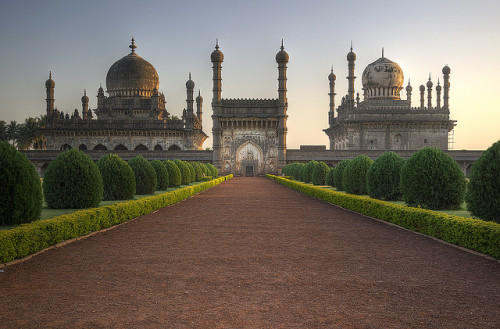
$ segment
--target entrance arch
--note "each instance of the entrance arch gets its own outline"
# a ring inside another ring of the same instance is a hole
[[[262,149],[259,145],[251,141],[247,141],[238,147],[236,154],[235,172],[243,176],[256,176],[263,172],[264,168],[263,169],[264,158]]]

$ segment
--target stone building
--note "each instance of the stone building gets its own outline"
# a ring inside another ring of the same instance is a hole
[[[417,150],[427,146],[437,147],[444,150],[448,150],[448,136],[457,122],[449,119],[449,81],[450,69],[447,65],[442,69],[443,77],[443,102],[441,106],[441,87],[439,80],[435,89],[436,93],[436,107],[432,105],[433,84],[430,78],[426,84],[427,88],[427,103],[425,99],[425,85],[420,85],[420,106],[412,106],[412,88],[409,81],[406,90],[406,100],[401,99],[400,92],[403,88],[404,77],[403,72],[398,64],[384,57],[382,50],[382,57],[367,66],[362,74],[363,94],[363,100],[360,101],[359,92],[355,96],[354,83],[355,79],[354,72],[356,55],[352,50],[347,54],[348,66],[348,93],[342,100],[335,113],[335,84],[336,76],[332,71],[328,77],[330,84],[330,91],[329,128],[323,129],[330,139],[330,150]]]
[[[203,143],[208,137],[202,130],[202,104],[203,100],[200,93],[196,99],[196,114],[194,110],[194,84],[189,73],[189,79],[186,83],[187,95],[187,103],[181,119],[172,119],[166,109],[166,102],[164,94],[159,92],[159,78],[155,68],[135,52],[136,46],[132,37],[131,53],[115,62],[110,68],[106,77],[107,96],[105,96],[102,86],[98,89],[97,100],[97,107],[93,110],[89,108],[89,99],[85,91],[81,99],[82,105],[81,113],[76,109],[71,113],[60,112],[54,106],[54,95],[55,83],[50,75],[45,85],[47,93],[47,122],[44,131],[46,138],[46,149],[61,150],[76,148],[84,150],[201,150]]]
[[[282,44],[281,49],[275,57],[278,64],[278,99],[225,99],[221,98],[222,90],[221,70],[224,57],[217,42],[215,49],[210,56],[213,64],[213,95],[212,102],[213,116],[213,163],[223,174],[232,173],[247,176],[251,176],[268,173],[279,173],[286,162],[286,122],[287,118],[286,73],[289,57]]]

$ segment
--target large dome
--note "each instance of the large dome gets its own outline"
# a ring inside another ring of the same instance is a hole
[[[159,78],[156,70],[150,63],[135,53],[135,47],[134,41],[132,38],[132,43],[130,47],[133,51],[128,55],[115,62],[108,71],[106,79],[106,83],[107,91],[110,96],[151,96],[155,88],[159,89]]]
[[[384,57],[382,57],[377,60],[366,67],[362,76],[362,83],[368,98],[379,98],[400,99],[399,93],[402,88],[404,81],[404,76],[401,67],[396,63]]]

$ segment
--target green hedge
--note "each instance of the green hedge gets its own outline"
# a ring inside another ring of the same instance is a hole
[[[24,257],[66,240],[83,236],[95,231],[107,228],[176,203],[233,177],[229,175],[216,179],[158,195],[111,205],[77,211],[73,213],[59,216],[49,219],[36,221],[7,230],[0,231],[0,264],[16,259]]]
[[[419,233],[434,237],[456,245],[474,250],[500,259],[500,224],[469,218],[450,215],[435,211],[398,205],[383,201],[355,195],[345,194],[328,189],[288,180],[272,175],[266,175],[281,184],[292,188],[305,194],[359,213],[393,223]]]

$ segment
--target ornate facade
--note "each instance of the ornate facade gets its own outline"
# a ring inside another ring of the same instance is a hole
[[[213,116],[213,163],[223,174],[230,173],[239,174],[245,176],[251,176],[269,173],[278,173],[286,162],[286,136],[287,130],[286,125],[288,105],[286,95],[286,71],[289,58],[282,44],[281,49],[275,57],[278,64],[278,99],[225,99],[221,98],[222,88],[221,68],[224,57],[217,44],[211,56],[211,60],[213,64],[213,95],[212,102]]]
[[[50,75],[45,85],[47,93],[47,122],[44,131],[47,149],[62,150],[73,148],[78,148],[82,150],[201,150],[207,136],[202,130],[202,104],[203,100],[200,93],[196,99],[197,112],[194,111],[194,84],[189,73],[189,79],[186,83],[187,95],[187,104],[181,119],[172,119],[165,107],[166,103],[164,94],[158,91],[159,85],[158,75],[154,67],[135,52],[136,46],[132,38],[131,53],[114,63],[109,69],[106,79],[106,85],[108,96],[105,96],[102,86],[98,89],[97,100],[97,108],[93,110],[89,108],[89,100],[85,90],[82,99],[82,109],[81,113],[76,109],[71,114],[58,111],[54,106],[54,93],[55,83]]]
[[[382,57],[367,66],[362,74],[363,92],[363,101],[360,101],[359,93],[355,96],[354,83],[355,79],[354,72],[356,55],[352,50],[347,54],[348,66],[348,95],[342,98],[341,105],[336,109],[337,117],[335,113],[334,91],[336,77],[332,70],[328,78],[330,82],[330,93],[329,128],[324,130],[330,141],[330,150],[418,150],[427,146],[437,147],[444,150],[448,150],[448,135],[457,123],[449,119],[449,81],[450,69],[447,65],[442,70],[444,87],[443,103],[441,107],[441,86],[438,79],[436,90],[436,107],[432,106],[432,91],[433,84],[430,78],[427,84],[427,105],[425,101],[425,85],[420,85],[420,107],[411,107],[412,89],[409,82],[406,88],[407,100],[400,99],[400,92],[403,88],[404,75],[402,70],[398,64],[386,58],[382,51]]]

